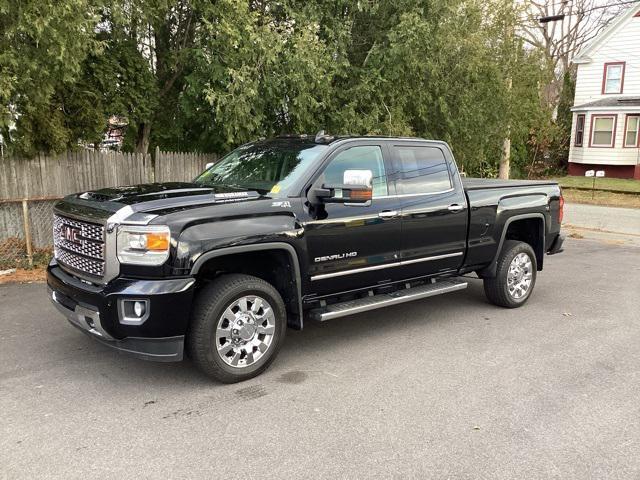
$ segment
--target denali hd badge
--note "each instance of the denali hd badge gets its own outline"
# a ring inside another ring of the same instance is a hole
[[[348,253],[337,254],[325,256],[317,257],[316,256],[314,260],[317,264],[317,262],[321,262],[334,260],[338,260],[348,258],[355,257],[359,254],[356,252],[346,252]]]

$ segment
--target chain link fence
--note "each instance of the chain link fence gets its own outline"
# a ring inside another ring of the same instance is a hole
[[[53,253],[52,236],[53,206],[59,198],[45,198],[0,200],[0,271],[21,268],[43,267],[47,265]]]

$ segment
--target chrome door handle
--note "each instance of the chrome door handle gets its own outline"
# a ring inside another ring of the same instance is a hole
[[[449,206],[448,205],[448,210],[452,212],[456,212],[460,211],[464,209],[464,205],[454,204]]]
[[[394,211],[386,210],[379,213],[378,216],[383,219],[390,219],[398,216],[398,211],[392,210]]]

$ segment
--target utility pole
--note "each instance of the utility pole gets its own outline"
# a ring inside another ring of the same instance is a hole
[[[511,101],[511,94],[513,81],[512,76],[513,63],[512,58],[513,54],[512,50],[514,41],[515,21],[515,12],[511,11],[508,18],[505,33],[505,41],[507,58],[506,65],[506,89],[508,94],[509,104]],[[510,105],[508,105],[506,132],[502,147],[499,165],[499,179],[509,179],[510,175],[511,132]],[[515,5],[511,5],[512,10]]]
[[[506,127],[506,135],[503,141],[499,166],[499,179],[509,179],[510,173],[510,162],[511,140],[511,127],[510,120]],[[510,95],[512,88],[512,79],[510,71],[506,81],[506,87]]]

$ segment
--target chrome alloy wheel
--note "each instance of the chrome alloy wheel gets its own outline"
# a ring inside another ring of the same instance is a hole
[[[250,366],[260,359],[270,347],[275,333],[275,316],[271,305],[263,298],[256,296],[243,296],[229,305],[221,316],[217,324],[215,339],[218,354],[225,363],[233,367],[241,368]]]
[[[527,253],[519,253],[512,260],[508,270],[507,281],[508,290],[511,297],[517,300],[521,299],[527,295],[531,287],[533,272],[533,265],[531,259]]]

